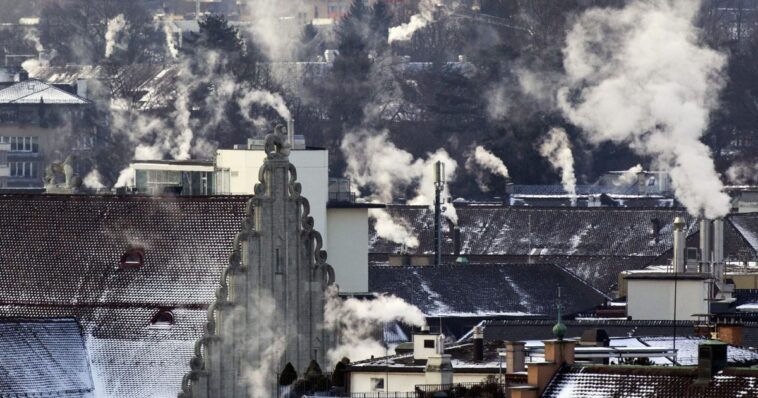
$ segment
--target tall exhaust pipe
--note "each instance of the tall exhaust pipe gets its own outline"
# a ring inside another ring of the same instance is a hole
[[[291,117],[287,122],[287,127],[288,141],[290,145],[290,148],[294,150],[295,148],[294,135],[295,133],[294,118]]]
[[[711,273],[711,263],[712,259],[711,248],[713,221],[702,216],[700,223],[700,271],[704,273]]]
[[[443,161],[437,161],[434,166],[435,168],[435,180],[434,184],[435,188],[435,228],[434,233],[435,255],[435,265],[439,266],[442,265],[442,243],[441,220],[442,207],[441,200],[441,195],[445,184],[444,165]]]
[[[715,279],[720,282],[724,282],[724,228],[723,219],[720,218],[713,220],[713,270],[712,274]]]
[[[675,273],[680,273],[685,272],[685,248],[684,229],[685,223],[680,217],[676,217],[673,224],[674,228],[673,237],[673,265]]]

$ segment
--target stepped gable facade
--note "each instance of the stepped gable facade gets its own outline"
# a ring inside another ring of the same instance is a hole
[[[258,369],[270,369],[262,378],[274,389],[276,371],[289,361],[301,373],[312,359],[323,364],[334,339],[332,333],[324,327],[324,313],[327,288],[334,283],[334,271],[326,262],[326,252],[322,250],[321,234],[314,230],[308,200],[301,196],[301,186],[296,180],[296,170],[288,159],[290,147],[279,128],[276,133],[267,136],[265,147],[267,157],[259,172],[259,182],[255,187],[255,195],[248,203],[241,231],[235,237],[228,267],[223,270],[215,301],[209,308],[203,336],[195,343],[195,355],[190,362],[190,370],[183,379],[181,397],[249,397],[248,389],[261,389],[260,385],[252,386],[249,374]]]

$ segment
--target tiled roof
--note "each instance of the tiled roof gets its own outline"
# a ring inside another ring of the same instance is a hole
[[[170,197],[58,195],[0,195],[0,315],[19,317],[77,317],[83,326],[99,397],[138,398],[176,397],[196,340],[200,335],[223,267],[227,265],[233,238],[239,230],[247,197]],[[144,265],[138,269],[118,269],[121,257],[130,245],[142,246],[145,256]],[[161,308],[172,311],[175,323],[169,327],[150,326],[150,321]]]
[[[576,185],[576,193],[581,196],[597,194],[623,195],[648,196],[640,192],[640,188],[635,184],[627,185],[580,185]],[[513,184],[513,195],[528,195],[567,196],[568,194],[561,185],[527,185]],[[659,193],[652,196],[661,196]]]
[[[428,316],[463,315],[554,314],[556,310],[556,288],[560,285],[564,294],[562,302],[565,314],[591,309],[602,303],[606,297],[559,267],[548,264],[470,264],[460,265],[410,267],[369,267],[369,291],[393,294],[417,306]],[[535,275],[539,275],[540,283],[535,283]]]
[[[706,384],[695,384],[698,369],[690,367],[629,367],[607,366],[572,366],[560,370],[541,397],[552,398],[574,398],[595,397],[599,398],[638,397],[678,398],[683,397],[716,398],[753,398],[758,397],[758,370],[727,369],[716,375]]]
[[[31,79],[14,84],[4,89],[0,90],[0,104],[39,104],[42,102],[50,104],[82,105],[91,103],[89,101],[43,82]]]
[[[753,250],[754,254],[758,254],[758,213],[743,213],[739,214],[733,214],[729,216],[728,220],[741,235],[749,246]]]
[[[586,329],[604,329],[610,337],[619,337],[642,336],[650,337],[661,336],[673,336],[676,329],[676,336],[689,336],[694,334],[694,321],[650,321],[607,319],[584,319],[582,320],[564,320],[563,322],[567,327],[566,338],[580,338]],[[499,320],[485,321],[484,328],[485,340],[539,340],[553,338],[552,328],[556,320],[546,319],[509,319],[507,320]]]
[[[80,327],[74,319],[15,320],[0,320],[0,397],[41,397],[45,396],[68,397],[93,397],[94,385]]]
[[[210,303],[222,268],[227,264],[234,235],[239,231],[247,197],[209,197],[205,198],[113,196],[0,195],[0,304],[35,304],[115,307],[124,305],[146,307],[169,306],[187,306]],[[131,245],[144,248],[144,266],[138,269],[119,269],[120,258]]]
[[[102,67],[89,65],[66,65],[64,66],[44,66],[33,69],[30,73],[30,77],[50,84],[62,84],[71,85],[75,84],[78,79],[95,79],[100,78],[103,74]]]
[[[457,210],[461,232],[462,253],[474,255],[561,255],[616,256],[658,256],[672,246],[672,223],[677,216],[685,218],[689,230],[694,230],[696,221],[682,209],[598,208],[542,208],[495,206],[458,206]],[[393,205],[386,209],[394,218],[409,226],[419,239],[421,245],[416,249],[409,249],[409,253],[433,253],[433,211],[425,207]],[[371,222],[370,253],[398,253],[402,250],[400,245],[378,237]],[[446,222],[443,228],[444,238],[443,251],[450,254],[453,250],[453,242],[449,227]]]

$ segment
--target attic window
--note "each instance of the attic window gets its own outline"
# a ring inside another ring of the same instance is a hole
[[[141,268],[144,264],[144,257],[145,259],[144,249],[140,248],[130,248],[121,256],[119,268],[122,269],[134,269]]]
[[[424,348],[431,348],[431,349],[435,348],[435,340],[426,339],[425,341],[424,339]]]
[[[150,327],[169,327],[174,325],[175,321],[173,313],[169,310],[163,309],[157,312],[152,318],[150,322]]]

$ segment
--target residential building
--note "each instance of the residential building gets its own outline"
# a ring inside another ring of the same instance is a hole
[[[48,164],[55,161],[61,161],[72,154],[84,157],[90,152],[95,144],[95,130],[87,120],[91,102],[81,96],[71,93],[37,80],[25,79],[22,71],[20,80],[0,91],[0,144],[11,144],[7,159],[9,166],[9,174],[5,184],[7,188],[21,189],[26,188],[41,188],[43,184],[44,171]]]

